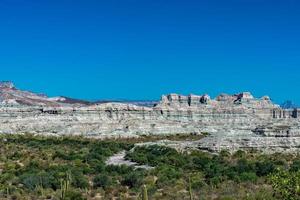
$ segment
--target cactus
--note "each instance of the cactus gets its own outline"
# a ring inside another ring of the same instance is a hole
[[[67,174],[66,181],[66,190],[70,190],[69,189],[71,182],[71,174],[72,173],[68,172],[67,172],[66,176]]]
[[[66,177],[65,179],[61,179],[61,200],[64,200],[66,196],[66,194],[69,189],[71,181],[71,173],[69,172],[66,173]]]
[[[191,179],[190,176],[188,182],[189,180],[189,192],[190,200],[193,200],[193,196],[192,187]]]
[[[142,199],[144,200],[148,200],[148,195],[147,186],[145,185],[143,185],[142,191],[143,191],[142,195]]]
[[[6,187],[6,194],[8,198],[10,194],[9,187]]]
[[[60,181],[61,186],[61,190],[60,199],[63,200],[65,199],[65,192],[64,181],[62,178]]]

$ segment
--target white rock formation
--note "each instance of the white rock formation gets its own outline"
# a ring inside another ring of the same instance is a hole
[[[106,103],[95,105],[90,105],[65,103],[62,98],[52,98],[18,90],[10,83],[0,83],[0,123],[0,133],[4,134],[25,133],[48,135],[81,135],[89,137],[135,137],[140,135],[185,134],[194,134],[209,133],[210,136],[198,142],[194,142],[197,148],[213,151],[218,151],[222,149],[227,149],[231,150],[253,148],[263,150],[264,148],[273,151],[287,149],[297,150],[300,143],[300,131],[299,110],[285,110],[272,103],[269,97],[264,97],[260,99],[255,98],[248,92],[232,95],[221,94],[216,99],[212,99],[207,95],[190,95],[186,96],[175,94],[163,96],[160,102],[154,107],[146,107],[120,103]]]

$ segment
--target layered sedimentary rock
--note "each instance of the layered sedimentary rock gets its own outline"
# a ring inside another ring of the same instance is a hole
[[[266,96],[258,99],[253,97],[248,91],[235,95],[222,94],[213,99],[206,95],[183,95],[173,94],[162,96],[161,101],[153,107],[139,106],[130,104],[118,103],[85,104],[79,102],[73,103],[65,101],[60,98],[49,98],[45,96],[18,90],[10,82],[0,83],[0,134],[29,133],[47,135],[81,135],[91,137],[136,137],[140,135],[171,134],[209,134],[209,136],[197,142],[189,143],[188,147],[212,151],[246,149],[256,149],[268,151],[283,151],[287,149],[297,151],[300,144],[300,124],[299,117],[300,111],[296,109],[283,109],[271,102],[270,98]]]

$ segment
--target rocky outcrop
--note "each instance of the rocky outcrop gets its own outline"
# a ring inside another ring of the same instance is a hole
[[[65,98],[51,98],[16,89],[13,84],[4,83],[0,85],[0,99],[2,103],[0,107],[0,133],[4,134],[25,133],[48,135],[80,135],[99,138],[108,137],[136,137],[140,135],[185,134],[198,134],[205,133],[210,135],[204,139],[193,143],[192,147],[212,151],[218,151],[222,149],[234,150],[239,149],[255,148],[261,150],[268,149],[272,151],[287,149],[295,150],[300,142],[300,123],[299,118],[300,110],[294,109],[284,109],[273,103],[268,96],[256,98],[248,92],[232,95],[222,94],[213,99],[206,94],[202,95],[185,95],[172,94],[162,96],[161,101],[152,107],[135,105],[126,103],[102,103],[98,104],[66,103]]]

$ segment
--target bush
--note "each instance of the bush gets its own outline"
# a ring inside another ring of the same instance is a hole
[[[168,147],[161,146],[155,145],[151,145],[153,146],[146,146],[136,147],[134,152],[130,152],[126,157],[126,158],[141,164],[146,164],[152,166],[157,166],[161,164],[166,164],[178,167],[182,167],[187,163],[186,156],[177,152],[176,150]]]
[[[70,190],[66,192],[66,196],[65,196],[64,200],[86,200],[86,198],[84,198],[80,191],[72,190]]]
[[[265,161],[261,162],[257,162],[256,165],[256,174],[259,176],[265,176],[270,174],[274,172],[275,168],[275,165],[271,162],[273,161]]]
[[[216,177],[220,177],[224,175],[225,174],[225,170],[226,170],[224,165],[214,161],[215,162],[211,162],[205,166],[204,171],[206,175],[207,176],[205,177],[210,179]]]
[[[112,181],[110,177],[106,175],[99,175],[95,176],[93,180],[93,184],[94,188],[96,188],[101,187],[105,189],[112,185]]]
[[[225,158],[227,158],[231,156],[230,152],[226,150],[221,150],[220,155],[220,157]]]
[[[222,178],[218,176],[216,176],[209,179],[209,184],[213,186],[217,186],[218,185],[222,182]]]
[[[233,157],[236,158],[244,158],[246,156],[246,152],[241,150],[239,150],[233,154]]]
[[[197,189],[198,190],[204,186],[205,186],[205,179],[203,174],[201,173],[194,173],[190,175],[190,177],[191,185],[193,189]]]
[[[92,173],[96,173],[95,174],[104,172],[105,168],[105,163],[101,160],[99,160],[93,159],[89,161],[89,164],[91,169],[90,169]]]
[[[252,172],[245,172],[241,174],[240,173],[239,179],[243,182],[251,182],[253,183],[257,181],[257,177],[256,173]]]
[[[133,167],[128,166],[124,165],[119,166],[109,165],[107,167],[106,165],[105,171],[113,175],[124,175],[129,173],[133,171],[134,170]]]
[[[51,188],[55,183],[56,185],[56,181],[55,179],[52,175],[45,172],[41,172],[37,174],[28,174],[26,173],[20,176],[20,179],[23,184],[30,190],[35,190],[35,188],[39,186],[45,188]]]
[[[163,165],[161,166],[160,166],[156,169],[158,178],[158,183],[161,185],[166,185],[172,183],[173,183],[182,176],[182,174],[180,170],[173,167],[167,166],[168,165]]]
[[[290,168],[290,171],[295,172],[300,170],[300,160],[295,160],[292,164]]]
[[[36,187],[40,185],[40,181],[38,176],[34,174],[25,174],[20,177],[21,181],[25,186],[27,189],[28,187],[28,189],[33,191]]]
[[[205,154],[198,154],[195,156],[193,156],[192,161],[193,159],[193,163],[194,163],[196,168],[202,170],[204,169],[206,165],[208,165],[211,161],[211,159],[209,155]]]
[[[248,172],[255,172],[255,167],[253,163],[250,162],[249,163],[247,159],[243,158],[239,160],[238,161],[236,167],[237,172],[241,174],[241,173]]]
[[[137,172],[132,172],[132,173],[125,175],[123,181],[122,179],[122,184],[127,186],[131,188],[137,188],[141,186],[142,184],[142,179],[141,175],[136,173]]]
[[[73,171],[72,174],[72,185],[77,188],[85,189],[89,187],[89,183],[87,178],[81,173],[77,171]]]

